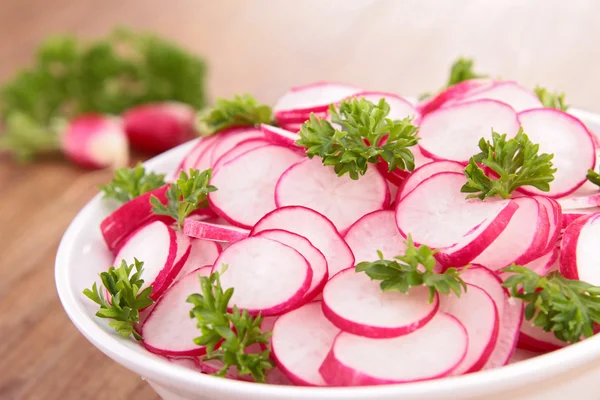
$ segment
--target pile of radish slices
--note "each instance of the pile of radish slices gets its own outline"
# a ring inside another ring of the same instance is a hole
[[[396,95],[332,83],[319,83],[290,89],[273,106],[277,126],[235,127],[198,141],[176,170],[213,168],[212,184],[219,189],[208,195],[209,206],[186,219],[182,230],[172,229],[168,218],[154,216],[148,200],[152,193],[164,202],[166,186],[124,204],[102,222],[101,231],[116,260],[143,259],[145,287],[151,285],[154,304],[140,327],[144,348],[207,373],[218,371],[218,362],[200,361],[206,349],[193,343],[199,333],[185,298],[200,291],[199,278],[228,265],[221,277],[223,288],[235,288],[231,303],[254,314],[263,313],[265,331],[272,331],[270,350],[276,365],[267,378],[267,383],[327,386],[348,386],[411,382],[470,373],[509,364],[517,347],[538,353],[558,349],[566,344],[523,319],[523,304],[507,295],[499,270],[515,262],[543,275],[558,268],[564,276],[600,285],[595,243],[600,234],[600,191],[585,179],[587,171],[596,167],[594,137],[582,122],[566,112],[543,107],[535,94],[514,82],[472,80],[455,85],[417,106]],[[311,115],[327,118],[329,105],[355,95],[376,102],[385,97],[393,120],[411,117],[419,129],[419,144],[413,148],[416,170],[388,172],[385,166],[370,164],[365,175],[354,181],[347,174],[340,177],[318,157],[307,159],[304,149],[295,145],[300,127]],[[491,139],[492,128],[513,138],[522,127],[541,152],[554,154],[555,178],[548,193],[526,186],[510,199],[467,200],[461,188],[466,182],[463,170],[470,157],[479,152],[477,145],[481,138]],[[436,294],[431,302],[426,287],[411,288],[408,294],[381,290],[378,283],[353,268],[360,262],[377,260],[379,250],[388,260],[403,253],[409,233],[415,242],[440,250],[435,254],[439,271],[471,265],[461,276],[469,289],[460,296]]]

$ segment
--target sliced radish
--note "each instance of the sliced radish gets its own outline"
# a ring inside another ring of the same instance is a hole
[[[522,302],[509,297],[507,291],[503,288],[501,279],[492,271],[482,266],[473,266],[460,274],[462,278],[467,283],[477,286],[486,291],[494,301],[498,310],[499,320],[499,333],[497,342],[488,360],[482,368],[487,369],[496,368],[507,364],[515,350],[523,317],[523,306]]]
[[[578,196],[570,196],[558,199],[557,200],[563,209],[569,210],[572,209],[581,209],[599,207],[600,205],[600,193],[596,193],[594,194]]]
[[[467,290],[458,297],[452,293],[448,295],[441,295],[439,310],[449,314],[458,319],[466,329],[469,339],[467,354],[464,359],[452,374],[459,375],[480,370],[486,363],[495,347],[498,338],[499,326],[499,315],[495,302],[485,290],[467,283]]]
[[[278,119],[282,117],[285,119],[285,115],[309,114],[311,112],[326,111],[330,104],[335,103],[345,98],[353,95],[362,91],[361,89],[353,86],[338,83],[319,82],[311,84],[292,88],[280,98],[273,107],[273,111]]]
[[[213,170],[217,170],[220,166],[244,153],[253,149],[265,146],[271,144],[270,142],[265,139],[248,139],[239,143],[232,149],[227,152],[221,156],[214,162],[213,166]]]
[[[413,171],[403,183],[397,195],[396,202],[403,198],[422,182],[426,179],[435,174],[441,172],[452,172],[463,173],[466,165],[453,161],[434,161],[423,165]]]
[[[575,209],[569,210],[563,213],[562,226],[562,230],[566,229],[569,225],[579,218],[590,214],[599,213],[600,211],[600,207],[593,207],[595,208]]]
[[[210,241],[225,242],[235,242],[246,238],[250,235],[248,230],[228,225],[224,225],[188,218],[184,222],[183,231],[186,235],[200,239],[205,239]]]
[[[549,220],[546,209],[533,197],[520,197],[513,200],[519,207],[503,231],[483,252],[473,259],[474,263],[483,265],[493,270],[497,270],[514,263],[523,265],[537,258],[545,252],[549,236]]]
[[[272,229],[280,229],[290,231],[306,238],[311,242],[311,244],[321,251],[327,260],[329,277],[333,277],[337,272],[354,266],[355,261],[352,252],[331,221],[321,214],[311,209],[304,207],[294,206],[277,209],[266,215],[253,227],[251,235],[254,235],[261,231]]]
[[[301,122],[295,123],[297,122],[290,123],[284,122],[280,122],[280,127],[285,130],[294,133],[298,133],[301,129],[302,126],[307,119],[308,121],[308,117],[305,117],[303,122]],[[327,117],[324,114],[322,118],[323,118]]]
[[[200,239],[190,239],[190,252],[184,265],[179,273],[178,277],[186,276],[190,272],[206,265],[213,265],[214,261],[216,260],[222,249],[220,245],[212,241]]]
[[[553,332],[546,332],[540,327],[534,326],[532,321],[523,320],[520,333],[518,347],[530,351],[538,351],[547,352],[557,350],[566,346],[568,344],[556,338]]]
[[[270,125],[265,124],[261,124],[261,129],[264,135],[270,142],[274,144],[288,147],[297,149],[300,148],[294,144],[299,138],[298,134],[290,131]]]
[[[560,249],[557,247],[553,247],[552,249],[538,258],[524,265],[526,267],[532,270],[538,274],[544,276],[548,274],[553,268],[559,257],[560,253]]]
[[[348,230],[344,237],[354,256],[356,264],[365,261],[374,261],[379,258],[377,251],[381,251],[387,260],[404,253],[405,248],[404,239],[399,232],[395,222],[395,214],[393,210],[379,210],[366,215],[353,224]]]
[[[574,191],[585,183],[588,169],[594,169],[596,158],[593,140],[591,135],[583,123],[573,116],[559,110],[548,108],[542,108],[520,112],[519,117],[524,131],[532,142],[538,144],[540,153],[554,154],[552,161],[554,166],[557,170],[554,175],[554,179],[550,184],[550,192],[545,192],[532,187],[523,187],[523,191],[530,194],[538,194],[556,198],[564,196]]]
[[[232,224],[244,228],[250,228],[261,218],[275,208],[274,192],[276,183],[284,171],[302,158],[297,153],[285,147],[272,145],[253,149],[222,165],[214,174],[210,183],[220,189],[209,194],[208,198],[212,209],[220,216]]]
[[[501,234],[518,208],[517,203],[512,200],[498,201],[481,201],[477,199],[465,200],[465,194],[459,191],[466,181],[463,174],[451,172],[442,172],[427,178],[400,201],[396,207],[396,222],[400,232],[405,237],[410,233],[415,243],[442,249],[436,256],[439,262],[447,266],[464,266],[480,254]]]
[[[160,219],[152,211],[152,206],[150,203],[150,197],[154,195],[162,202],[166,203],[166,191],[170,185],[165,185],[155,190],[143,194],[124,204],[101,222],[100,227],[101,232],[109,250],[114,251],[120,247],[123,240],[129,236],[134,231],[143,224],[153,219]],[[165,220],[170,220],[170,218],[165,218]]]
[[[450,160],[467,163],[470,157],[480,152],[478,145],[481,138],[492,140],[492,130],[502,134],[507,134],[507,138],[512,138],[518,133],[520,124],[516,113],[509,105],[493,100],[477,100],[443,108],[426,115],[421,122],[419,132],[420,137],[419,146],[425,156],[438,160]]]
[[[584,281],[596,286],[600,285],[600,261],[597,256],[597,239],[600,234],[600,213],[595,213],[579,218],[569,225],[564,231],[561,245],[560,264],[560,273],[568,279],[575,279]]]
[[[507,104],[518,112],[530,109],[543,107],[541,102],[534,92],[531,91],[524,88],[515,82],[511,81],[505,81],[503,82],[497,82],[491,87],[487,89],[479,91],[471,95],[464,97],[461,101],[468,101],[484,99],[496,100]]]
[[[337,273],[325,286],[323,293],[323,310],[325,317],[341,330],[357,335],[374,338],[389,338],[407,334],[420,328],[429,322],[437,312],[440,303],[437,294],[432,303],[428,301],[430,295],[429,288],[424,286],[411,288],[408,294],[401,293],[397,291],[382,291],[379,281],[372,280],[366,273],[356,271],[352,268]]]
[[[393,120],[401,120],[408,117],[413,118],[413,123],[418,123],[420,118],[420,114],[410,102],[399,96],[391,93],[372,91],[363,91],[350,97],[363,98],[375,104],[377,104],[382,98],[385,99],[387,103],[390,107],[390,111],[387,117]]]
[[[516,349],[516,350],[510,359],[508,364],[512,364],[527,360],[536,357],[540,355],[540,353],[538,352],[534,352],[521,349]]]
[[[218,134],[218,139],[211,154],[211,165],[214,166],[217,160],[226,153],[236,147],[240,143],[246,140],[253,139],[264,139],[265,137],[261,130],[253,128],[243,127],[239,127],[237,128],[233,128],[223,131]]]
[[[283,230],[276,229],[272,230],[265,230],[257,233],[255,237],[262,237],[280,242],[296,250],[307,260],[311,267],[312,271],[312,279],[311,284],[304,297],[303,302],[311,301],[315,296],[321,292],[328,279],[327,261],[321,251],[314,247],[308,239],[297,234]]]
[[[331,349],[320,369],[320,373],[328,384],[336,386],[356,386],[413,382],[443,377],[451,373],[462,361],[466,354],[469,340],[466,330],[457,319],[440,311],[429,323],[422,328],[409,334],[389,339],[375,339],[358,336],[343,332],[337,336]]]
[[[549,226],[549,230],[547,244],[543,253],[547,253],[554,249],[559,237],[563,218],[562,209],[559,203],[555,200],[551,198],[543,196],[534,196],[540,205],[545,207],[548,216]]]
[[[378,172],[376,168],[368,168],[366,173],[357,180],[353,180],[347,174],[340,177],[336,174],[331,166],[324,166],[319,158],[305,160],[292,166],[281,175],[275,190],[275,200],[277,207],[297,205],[308,207],[324,215],[331,220],[340,232],[344,232],[356,221],[368,213],[385,208],[389,205],[389,193],[385,179]]]
[[[175,231],[162,222],[156,221],[148,224],[142,227],[131,235],[124,243],[116,255],[114,265],[118,267],[123,259],[128,263],[133,263],[134,259],[144,262],[144,283],[140,289],[141,290],[149,286],[153,288],[150,297],[156,301],[171,284],[179,272],[179,270],[173,266],[177,253],[177,240]],[[184,264],[179,264],[180,269]]]
[[[205,347],[196,345],[193,340],[202,335],[197,327],[197,322],[195,318],[190,318],[191,304],[186,302],[188,296],[194,293],[202,293],[198,276],[206,276],[206,273],[210,274],[210,269],[202,268],[191,272],[183,278],[172,285],[163,295],[156,304],[142,326],[143,345],[148,350],[157,354],[175,356],[198,356],[206,353]]]
[[[185,157],[174,175],[178,175],[179,170],[189,171],[192,168],[197,168],[197,165],[201,167],[205,166],[202,171],[210,166],[210,156],[212,153],[213,147],[217,140],[218,135],[214,135],[206,138],[201,138],[197,143]]]
[[[321,302],[311,302],[278,318],[273,327],[273,333],[271,338],[272,346],[272,355],[276,363],[283,373],[296,385],[311,386],[326,386],[325,382],[319,373],[319,369],[330,349],[339,330],[324,317],[321,308]]]
[[[417,108],[422,115],[428,114],[440,108],[445,105],[460,101],[464,98],[492,87],[494,83],[492,80],[488,79],[470,79],[451,86],[433,97],[420,103]]]
[[[183,264],[185,264],[188,258],[191,251],[191,241],[189,237],[179,230],[175,230],[177,245],[177,251],[174,263],[175,265],[183,260]],[[201,266],[196,267],[189,271],[196,269]],[[205,263],[201,265],[206,265]]]
[[[213,269],[220,271],[224,265],[228,266],[226,272],[221,275],[221,284],[224,289],[232,287],[234,291],[230,304],[236,305],[241,309],[246,309],[253,314],[261,313],[266,316],[279,314],[293,308],[304,296],[311,285],[312,277],[312,269],[306,259],[297,251],[279,242],[265,238],[251,237],[235,243],[224,250],[215,262]]]

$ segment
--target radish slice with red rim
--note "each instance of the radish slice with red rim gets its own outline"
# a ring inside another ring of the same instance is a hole
[[[310,112],[326,111],[330,104],[335,103],[345,98],[361,92],[361,89],[353,86],[338,83],[318,82],[311,84],[292,88],[280,98],[277,101],[273,108],[276,118],[280,115],[284,117],[286,113],[296,114],[303,113],[310,114]]]
[[[205,221],[188,218],[184,220],[183,232],[187,235],[195,238],[221,242],[235,242],[244,239],[249,236],[249,231],[245,229],[232,226],[213,223]]]
[[[320,158],[307,159],[292,166],[282,174],[275,189],[275,200],[277,207],[298,205],[310,208],[324,215],[333,222],[339,232],[345,232],[352,224],[363,216],[373,211],[387,208],[390,200],[389,193],[385,179],[380,175],[376,168],[368,168],[365,174],[358,180],[351,179],[349,175],[338,176],[332,166],[323,166]]]
[[[407,334],[416,330],[427,324],[434,316],[438,310],[439,302],[437,294],[433,297],[433,302],[429,302],[430,292],[428,287],[422,286],[410,288],[407,294],[396,291],[381,291],[380,282],[373,280],[365,273],[356,271],[352,268],[340,272],[327,283],[323,291],[323,311],[328,320],[340,329],[353,334],[373,338],[389,338]]]
[[[530,109],[543,107],[542,103],[534,92],[524,88],[515,82],[511,81],[505,81],[503,82],[496,82],[491,87],[466,96],[460,101],[470,101],[482,99],[496,100],[507,104],[518,112]]]
[[[395,223],[395,213],[391,210],[381,210],[370,213],[364,216],[352,225],[348,230],[344,237],[354,256],[356,264],[365,261],[374,261],[379,259],[377,251],[381,251],[385,259],[390,259],[404,253],[405,248],[404,239],[400,234]]]
[[[363,91],[350,97],[359,98],[363,98],[377,105],[381,99],[385,99],[387,103],[390,107],[390,111],[387,117],[393,120],[401,120],[408,117],[412,118],[413,124],[418,124],[420,118],[420,114],[412,104],[407,100],[395,94],[385,92],[369,91]]]
[[[265,137],[272,143],[277,145],[284,146],[298,150],[303,151],[303,147],[296,146],[295,142],[300,138],[298,134],[287,130],[270,125],[265,124],[261,124],[261,129]]]
[[[434,161],[423,165],[413,171],[404,181],[397,195],[396,202],[403,198],[422,182],[426,179],[437,173],[444,172],[452,172],[463,173],[466,165],[453,161]]]
[[[182,277],[203,266],[212,265],[219,255],[222,249],[219,244],[211,241],[199,239],[190,239],[190,252],[184,265],[179,273],[178,277]]]
[[[231,128],[218,134],[218,139],[211,154],[211,164],[213,167],[218,159],[226,153],[235,148],[240,143],[246,140],[253,139],[264,139],[265,137],[261,130],[253,128],[243,127],[237,127],[235,128]]]
[[[562,211],[561,207],[557,201],[551,198],[543,196],[533,196],[541,206],[545,207],[548,216],[549,228],[548,238],[545,249],[542,253],[547,253],[554,249],[559,237],[562,224]]]
[[[554,351],[567,346],[568,343],[563,342],[556,337],[553,332],[544,331],[541,327],[534,326],[532,321],[523,320],[520,332],[519,341],[517,345],[519,348],[530,351],[545,352]]]
[[[239,143],[233,148],[222,155],[213,163],[213,170],[217,170],[220,166],[242,154],[253,149],[271,144],[270,142],[265,139],[259,139],[255,138],[253,139],[247,139]]]
[[[321,310],[321,302],[311,302],[278,318],[273,327],[271,340],[272,344],[272,355],[277,365],[281,370],[294,384],[306,386],[325,386],[326,384],[318,371],[328,353],[337,335],[340,331],[326,319]]]
[[[451,86],[430,99],[424,101],[417,105],[417,108],[423,116],[432,112],[446,105],[458,102],[469,96],[490,88],[495,84],[491,79],[470,79]]]
[[[196,164],[204,157],[204,155],[208,153],[208,158],[210,161],[210,154],[217,139],[216,135],[208,137],[199,139],[197,143],[184,158],[181,164],[174,175],[178,175],[179,170],[189,171],[190,168],[195,168]]]
[[[329,277],[333,276],[340,271],[354,266],[355,261],[352,252],[331,221],[321,214],[309,208],[297,206],[290,206],[277,209],[266,215],[252,228],[251,235],[255,235],[260,231],[272,229],[280,229],[290,231],[306,238],[325,256],[328,266]]]
[[[312,277],[312,270],[310,265],[300,253],[288,246],[273,240],[257,237],[251,237],[235,243],[224,250],[215,262],[213,271],[221,271],[224,265],[228,265],[226,272],[221,274],[220,278],[223,289],[234,288],[234,292],[231,298],[230,305],[236,305],[241,309],[247,309],[249,313],[256,314],[260,312],[266,316],[280,314],[295,307],[302,299],[311,285]]]
[[[560,264],[560,273],[565,277],[569,279],[581,280],[596,286],[600,286],[600,267],[597,254],[598,250],[597,239],[600,235],[600,213],[595,213],[579,218],[569,225],[564,231],[561,245]]]
[[[320,369],[321,374],[327,383],[333,386],[358,386],[414,382],[443,377],[451,373],[464,359],[468,346],[468,335],[462,324],[455,318],[440,311],[426,326],[409,334],[390,339],[375,339],[358,336],[343,332],[337,336],[331,349]]]

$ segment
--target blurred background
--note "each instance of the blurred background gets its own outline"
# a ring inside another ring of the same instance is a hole
[[[520,0],[490,1],[300,0],[296,1],[258,0],[246,1],[156,0],[0,0],[0,87],[11,81],[19,70],[32,65],[37,47],[48,37],[57,34],[73,35],[84,42],[104,37],[117,26],[125,26],[137,32],[151,32],[204,59],[207,66],[205,86],[209,106],[216,98],[248,93],[269,104],[291,86],[322,80],[333,80],[410,97],[440,88],[447,80],[449,65],[460,56],[473,57],[478,72],[516,81],[529,88],[539,85],[565,93],[568,105],[600,112],[600,75],[597,71],[600,37],[600,2],[593,0]],[[51,156],[24,165],[4,154],[0,158],[0,346],[0,399],[152,399],[157,397],[145,383],[101,354],[77,332],[61,309],[54,287],[53,262],[60,237],[78,210],[97,192],[96,186],[110,179],[110,170],[89,171]]]

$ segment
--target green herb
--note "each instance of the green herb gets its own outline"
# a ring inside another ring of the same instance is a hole
[[[482,78],[487,78],[488,75],[476,73],[474,70],[474,61],[469,58],[463,58],[461,57],[452,64],[446,86],[441,89],[440,92],[452,86],[467,80]],[[431,93],[425,93],[419,96],[419,100],[423,100],[429,97],[431,97]]]
[[[133,168],[124,167],[116,170],[113,180],[108,185],[100,185],[99,189],[104,192],[104,198],[112,198],[122,203],[127,202],[143,194],[159,188],[165,184],[164,174],[156,174],[153,172],[147,172],[140,162]]]
[[[270,106],[261,104],[252,96],[246,94],[241,96],[237,95],[231,100],[227,99],[216,99],[216,105],[205,114],[200,120],[202,126],[201,131],[211,134],[231,127],[244,126],[258,126],[262,123],[271,123],[272,117],[272,110]]]
[[[136,340],[141,340],[142,338],[135,330],[135,326],[139,321],[139,311],[151,305],[154,302],[149,297],[152,291],[152,287],[148,287],[140,292],[140,289],[145,281],[141,277],[143,270],[143,263],[134,258],[134,264],[129,265],[123,259],[119,268],[111,266],[107,272],[102,272],[100,275],[104,287],[111,296],[110,304],[104,297],[104,290],[97,287],[95,282],[91,289],[84,289],[83,294],[100,306],[100,309],[95,315],[100,318],[113,319],[109,324],[117,333],[124,337],[128,337],[133,335]],[[131,272],[135,268],[135,272],[131,276]]]
[[[600,174],[599,174],[595,171],[591,169],[589,169],[587,174],[586,177],[590,182],[598,186],[600,186]]]
[[[404,293],[408,293],[410,287],[419,286],[429,286],[430,296],[429,301],[432,302],[436,293],[449,294],[451,290],[458,296],[468,288],[456,268],[449,268],[443,273],[435,272],[436,261],[434,256],[437,251],[425,245],[416,248],[410,234],[406,242],[405,255],[395,256],[395,260],[385,260],[382,253],[378,251],[379,260],[372,262],[362,262],[355,266],[357,272],[365,272],[372,280],[381,280],[380,286],[383,292],[395,290]]]
[[[133,106],[146,103],[165,101],[179,101],[197,108],[204,107],[204,81],[206,68],[204,62],[173,44],[149,34],[138,34],[119,28],[106,38],[87,44],[82,44],[73,36],[54,37],[43,43],[37,51],[33,66],[20,72],[0,90],[0,124],[4,124],[6,128],[0,140],[0,149],[11,153],[23,160],[30,160],[39,153],[59,149],[60,130],[49,128],[51,121],[62,118],[68,120],[82,113],[93,112],[108,114],[119,114]]]
[[[554,178],[555,169],[552,163],[553,156],[545,153],[538,155],[539,145],[532,143],[521,128],[519,132],[513,139],[507,140],[506,133],[502,135],[496,132],[492,132],[492,143],[482,138],[479,143],[480,153],[472,157],[464,172],[469,181],[461,188],[461,192],[470,193],[467,198],[478,198],[483,199],[497,195],[503,198],[509,198],[511,194],[516,188],[524,186],[532,186],[543,191],[549,191],[549,184]],[[478,164],[484,164],[497,174],[497,178],[488,176]]]
[[[212,168],[201,172],[195,169],[190,169],[189,176],[185,171],[181,171],[179,178],[176,182],[172,183],[166,193],[167,201],[166,205],[162,204],[156,196],[151,196],[150,202],[153,207],[152,211],[156,214],[169,216],[176,220],[180,229],[183,225],[184,219],[197,209],[204,208],[208,206],[207,197],[208,193],[216,191],[217,188],[209,184],[212,176]]]
[[[549,108],[554,108],[559,110],[566,111],[569,107],[565,102],[565,93],[554,93],[550,92],[545,88],[537,86],[534,90],[537,96],[542,103],[544,107]]]
[[[544,277],[525,267],[513,264],[501,271],[514,274],[507,278],[503,285],[510,290],[511,296],[522,300],[526,303],[525,312],[525,318],[536,326],[543,328],[546,332],[553,332],[556,337],[563,341],[573,343],[580,341],[582,337],[589,337],[594,334],[593,329],[595,323],[600,323],[600,288],[579,280],[571,280],[564,277],[558,272],[552,272]]]
[[[200,283],[202,294],[193,294],[188,297],[187,301],[195,306],[190,313],[190,318],[196,318],[198,328],[202,335],[194,339],[195,344],[207,347],[206,360],[220,360],[223,364],[223,368],[215,375],[224,376],[231,367],[236,367],[239,375],[251,375],[256,382],[265,382],[266,370],[274,366],[269,357],[269,349],[258,353],[248,353],[247,348],[254,344],[267,344],[271,332],[263,333],[260,328],[262,320],[261,314],[254,316],[249,315],[247,310],[240,310],[234,304],[233,309],[229,312],[229,303],[234,291],[233,287],[223,291],[220,280],[220,275],[226,271],[227,266],[225,264],[221,273],[215,271],[208,277],[200,277]]]
[[[324,119],[320,119],[311,113],[310,120],[303,124],[299,133],[300,137],[296,144],[307,149],[306,154],[311,158],[318,156],[322,158],[323,164],[333,166],[336,173],[340,176],[348,173],[352,179],[357,179],[367,171],[368,163],[378,163],[381,157],[387,162],[389,171],[393,171],[397,168],[412,171],[414,167],[414,157],[409,147],[416,145],[418,140],[416,133],[418,128],[411,123],[411,118],[406,118],[402,120],[392,120],[387,117],[391,108],[383,98],[376,105],[363,98],[356,98],[342,101],[338,108],[334,105],[330,105],[331,123]]]

